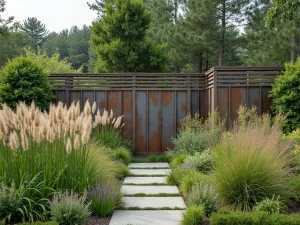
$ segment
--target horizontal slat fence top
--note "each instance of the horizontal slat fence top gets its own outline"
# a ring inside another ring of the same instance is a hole
[[[125,125],[122,130],[122,134],[134,142],[138,154],[145,154],[162,153],[172,147],[171,138],[177,135],[181,120],[189,113],[193,114],[197,112],[204,117],[217,108],[222,117],[226,117],[229,124],[236,119],[238,107],[242,104],[250,107],[256,105],[259,113],[268,112],[270,108],[271,100],[268,96],[272,84],[278,75],[282,74],[284,67],[215,67],[204,73],[116,73],[94,74],[51,74],[49,78],[55,97],[54,103],[61,101],[69,105],[74,101],[80,101],[82,107],[88,99],[91,103],[95,101],[101,112],[105,109],[114,111],[115,115],[124,115]]]

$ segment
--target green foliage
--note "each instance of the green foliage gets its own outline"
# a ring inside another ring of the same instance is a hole
[[[216,192],[215,191],[211,185],[204,182],[200,182],[198,183],[192,187],[188,195],[187,201],[187,205],[190,206],[194,206],[203,205],[204,207],[205,215],[208,216],[212,213],[217,211],[217,205],[218,201]]]
[[[263,211],[269,213],[267,214],[279,213],[283,212],[284,208],[285,210],[285,206],[283,203],[280,199],[280,197],[276,197],[276,199],[274,195],[271,199],[269,198],[267,198],[263,200],[262,201],[255,204],[253,208],[253,211]]]
[[[3,183],[1,184],[0,185],[0,221],[11,222],[16,222],[21,221],[22,217],[22,215],[19,210],[22,206],[23,190],[17,191],[14,184],[9,188],[10,187],[6,187]]]
[[[121,163],[119,163],[118,165],[117,163],[116,173],[116,177],[120,180],[122,180],[126,177],[130,175],[129,168],[125,165]]]
[[[145,39],[145,35],[150,22],[150,15],[146,10],[146,6],[141,0],[115,0],[113,4],[109,3],[105,5],[105,14],[96,21],[93,22],[92,29],[93,33],[91,38],[92,44],[99,58],[95,69],[99,72],[133,72],[137,71],[152,72],[158,72],[163,71],[165,66],[164,49],[164,45],[156,45]]]
[[[219,145],[213,148],[213,152],[216,154],[214,166],[214,186],[220,198],[227,204],[236,209],[247,211],[251,210],[254,204],[262,200],[267,197],[271,198],[273,195],[280,196],[285,201],[289,194],[287,187],[287,177],[290,171],[289,165],[292,159],[292,155],[289,150],[289,144],[281,140],[281,133],[276,126],[269,128],[264,127],[264,125],[254,126],[253,125],[244,128],[237,133],[229,140],[225,140]]]
[[[87,219],[90,214],[89,207],[90,206],[86,204],[87,195],[85,194],[80,197],[75,193],[66,191],[67,192],[56,194],[50,204],[52,219],[56,222],[61,225],[70,225],[83,224]]]
[[[93,214],[97,216],[104,217],[105,217],[113,213],[114,210],[121,206],[121,200],[122,196],[121,189],[121,185],[120,183],[113,180],[109,180],[107,181],[103,181],[90,188],[89,189],[88,193],[89,199],[91,203],[90,207]]]
[[[45,222],[37,221],[38,222],[28,223],[20,223],[17,225],[60,225],[58,223],[53,221],[49,221]]]
[[[292,176],[289,180],[288,185],[290,192],[291,190],[291,195],[292,199],[298,203],[300,203],[300,176],[298,175],[294,176]]]
[[[114,157],[116,160],[120,160],[126,165],[128,165],[131,161],[131,154],[129,150],[125,148],[119,148],[115,150],[114,151]]]
[[[190,176],[192,174],[198,173],[189,165],[182,164],[179,168],[176,168],[174,169],[168,174],[167,179],[167,183],[171,185],[174,185],[179,186],[184,178],[186,176]]]
[[[298,214],[291,214],[287,215],[281,214],[272,214],[270,215],[264,212],[244,213],[246,212],[224,212],[220,213],[213,213],[211,217],[211,225],[262,225],[260,224],[269,225],[275,225],[273,224],[280,225],[298,225],[300,220],[300,215]]]
[[[187,155],[183,154],[178,155],[174,156],[172,160],[171,161],[171,166],[174,167],[178,167],[182,164],[183,164],[184,161],[187,157]]]
[[[49,109],[49,105],[52,98],[52,92],[50,84],[47,76],[41,68],[35,63],[25,57],[18,57],[8,62],[0,71],[0,100],[2,103],[6,103],[11,107],[15,109],[18,102],[22,101],[28,104],[35,100],[35,104],[43,110]]]
[[[103,145],[109,147],[107,148],[115,149],[124,146],[125,148],[128,144],[131,148],[130,144],[131,143],[124,138],[123,138],[121,134],[117,129],[112,129],[107,128],[97,130],[99,129],[94,130],[93,135],[93,136],[100,145]]]
[[[203,153],[197,152],[193,155],[192,155],[187,156],[183,163],[187,163],[192,165],[200,172],[208,172],[212,170],[212,168],[213,160],[214,160],[210,150],[209,149],[202,152]]]
[[[132,161],[134,163],[142,163],[159,162],[170,162],[170,157],[169,157],[165,155],[150,155],[145,158],[133,158]]]
[[[41,44],[44,39],[48,33],[48,32],[44,24],[36,18],[34,17],[30,17],[22,23],[20,27],[22,31],[26,32],[30,37],[32,42],[31,46],[36,52],[40,46],[41,48]]]
[[[286,122],[284,126],[284,132],[290,132],[300,127],[300,117],[299,113],[300,109],[300,98],[299,100],[300,92],[299,88],[300,84],[300,57],[297,61],[294,65],[292,62],[285,64],[285,69],[284,75],[277,78],[276,79],[271,92],[271,96],[273,100],[272,105],[272,109],[275,114],[287,114],[287,118]]]
[[[6,35],[11,28],[9,26],[13,21],[14,17],[12,17],[12,16],[7,19],[4,19],[1,14],[2,13],[6,10],[5,9],[6,0],[0,0],[0,35]]]
[[[56,52],[55,52],[50,56],[49,57],[46,53],[39,50],[37,53],[29,49],[25,49],[25,57],[36,64],[41,68],[42,68],[44,72],[48,75],[52,74],[53,73],[70,73],[81,72],[81,69],[77,70],[77,71],[73,69],[72,65],[65,60],[60,60],[60,55]]]
[[[186,198],[188,196],[190,191],[191,191],[192,187],[198,183],[205,183],[209,182],[208,176],[200,173],[196,171],[192,170],[192,171],[186,174],[184,174],[179,183],[179,188],[180,190]]]
[[[187,209],[183,216],[183,218],[182,225],[200,225],[204,224],[205,220],[204,209],[204,207],[200,205],[201,206],[192,206],[188,208]]]

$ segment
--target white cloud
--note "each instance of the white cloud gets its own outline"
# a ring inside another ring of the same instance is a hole
[[[14,16],[16,21],[21,21],[21,22],[29,17],[35,17],[47,26],[45,27],[50,31],[54,31],[58,32],[64,29],[68,28],[68,29],[75,25],[81,27],[84,25],[91,25],[92,22],[97,16],[96,12],[90,10],[87,4],[87,0],[7,0],[6,10],[3,17]]]

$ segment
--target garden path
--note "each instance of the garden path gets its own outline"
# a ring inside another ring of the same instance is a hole
[[[184,202],[177,187],[168,185],[166,180],[167,174],[171,171],[168,163],[133,163],[129,165],[131,176],[125,178],[122,188],[122,192],[126,195],[123,199],[124,206],[124,210],[118,210],[114,212],[111,220],[110,225],[180,225],[183,215],[184,210],[186,207]]]

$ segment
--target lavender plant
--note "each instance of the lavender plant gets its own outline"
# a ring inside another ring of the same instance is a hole
[[[115,209],[121,206],[121,202],[122,194],[120,190],[121,190],[121,184],[118,182],[114,180],[109,180],[109,181],[99,183],[94,186],[89,188],[88,192],[88,196],[91,203],[90,207],[92,211],[93,214],[99,216],[107,216],[111,214]]]

